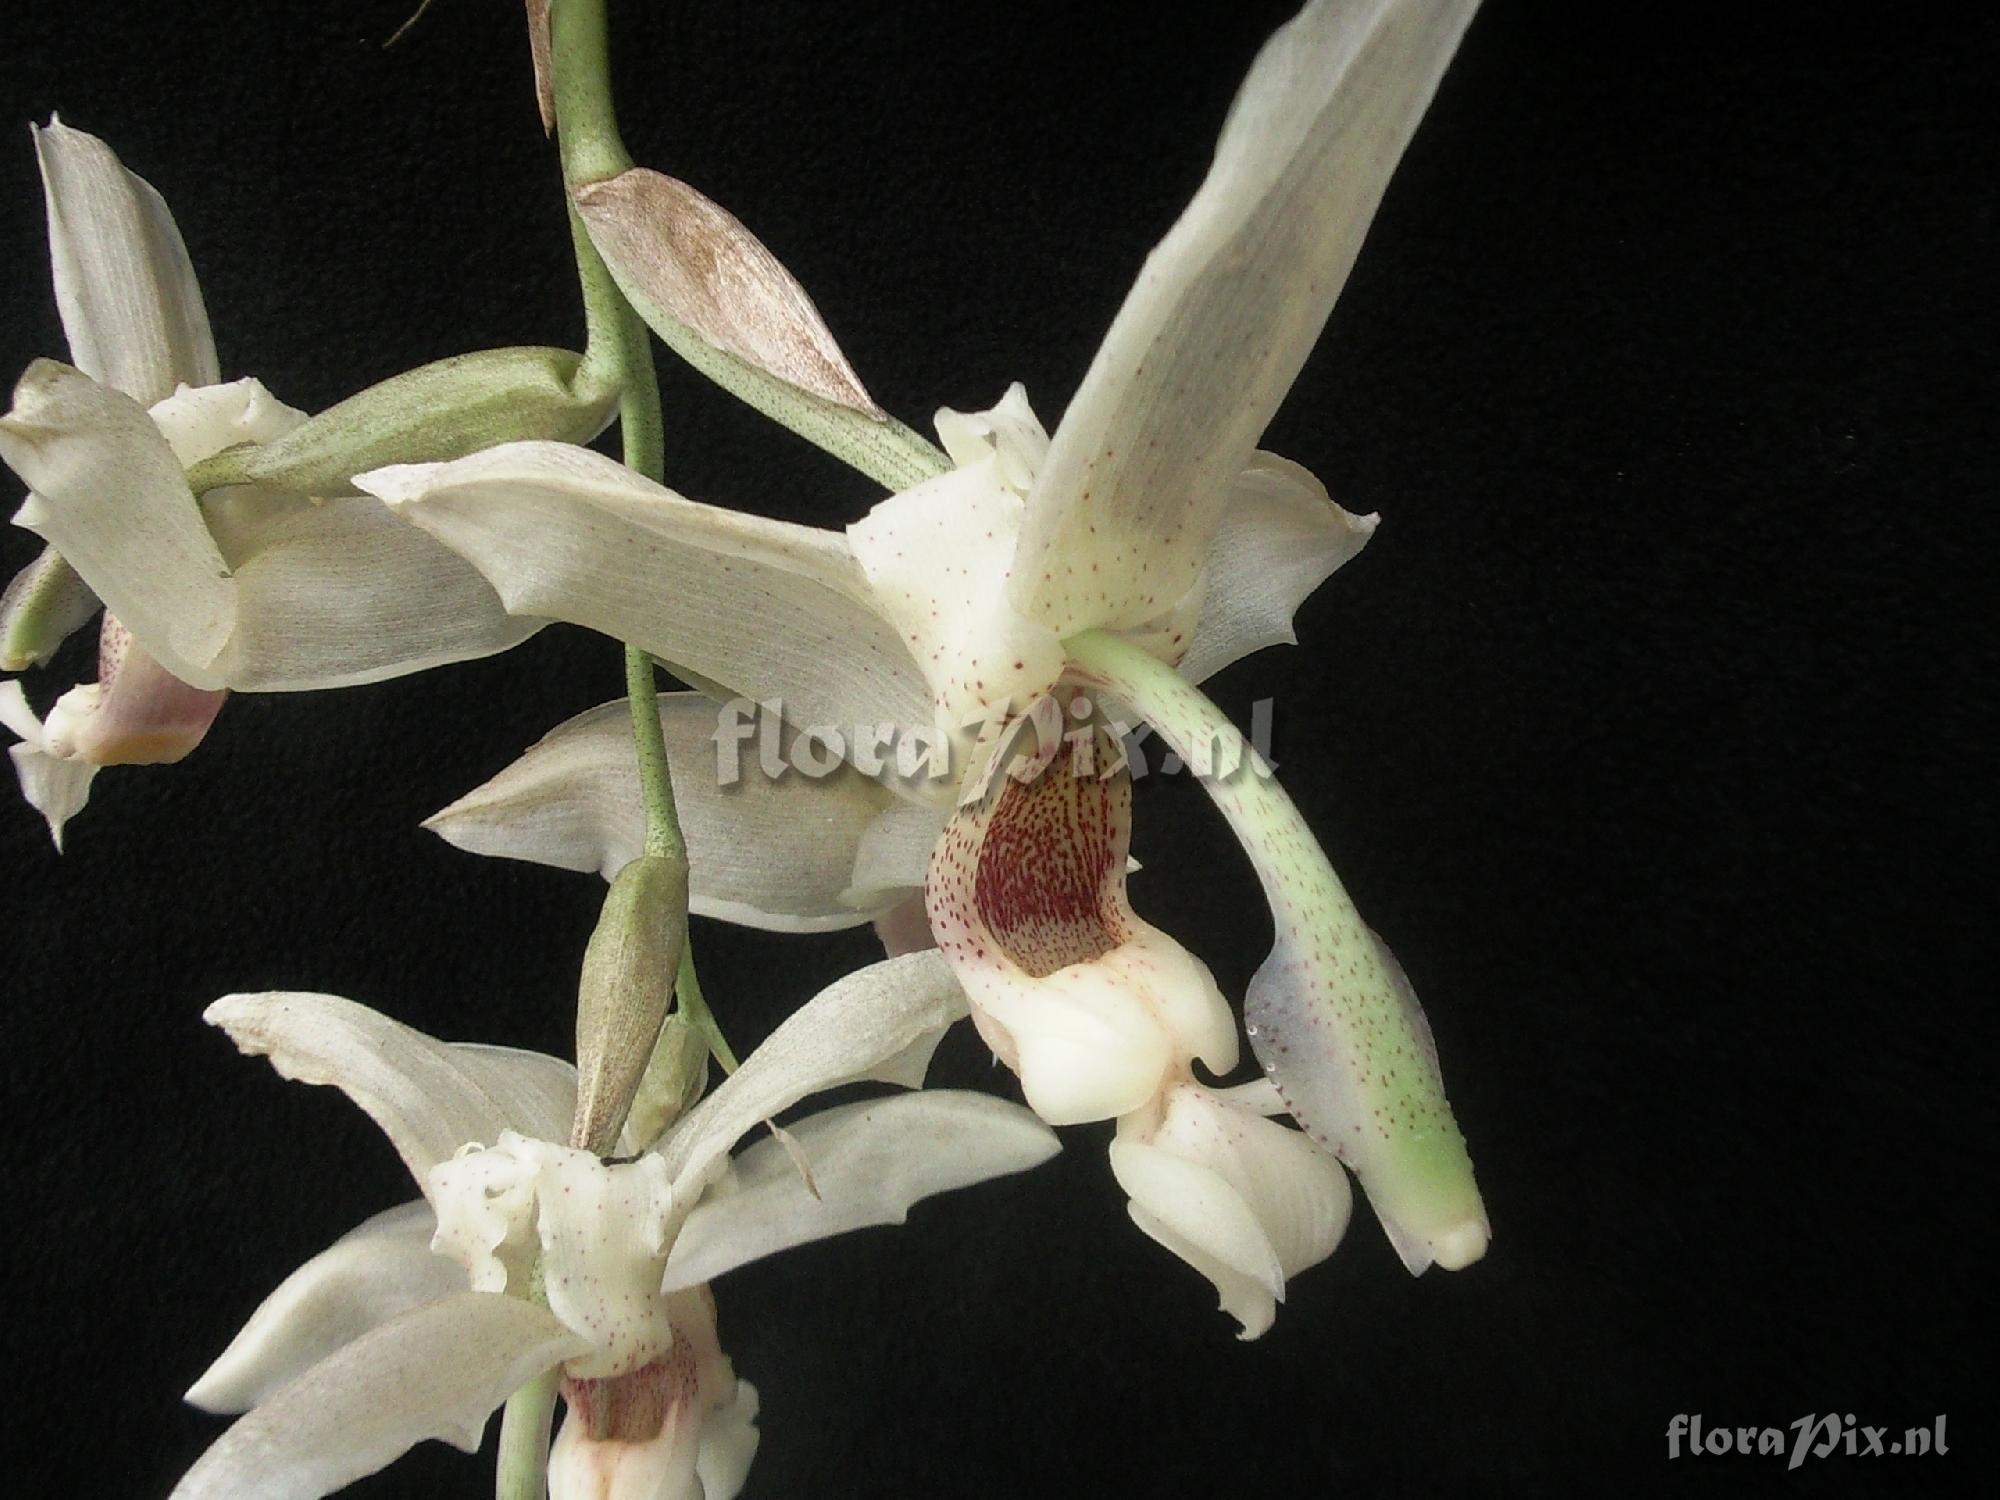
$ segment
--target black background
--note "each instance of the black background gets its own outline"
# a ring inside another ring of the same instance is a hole
[[[1985,441],[1991,204],[1972,90],[1993,75],[1983,7],[1495,2],[1472,29],[1321,345],[1267,438],[1383,529],[1300,615],[1301,647],[1265,652],[1214,685],[1233,711],[1274,695],[1282,775],[1425,997],[1496,1230],[1476,1269],[1408,1279],[1364,1210],[1335,1258],[1297,1279],[1270,1335],[1239,1345],[1204,1283],[1129,1227],[1093,1127],[1041,1172],[919,1209],[912,1224],[790,1253],[720,1283],[725,1344],[765,1401],[754,1497],[1461,1493],[1577,1479],[1620,1490],[1941,1485],[1986,1466],[1991,1430],[1972,1394],[1992,1238],[1988,1010],[1969,867],[1986,842],[1989,650],[1969,624],[1992,469]],[[458,854],[415,826],[566,716],[621,691],[611,644],[559,627],[504,657],[339,695],[237,697],[184,765],[103,775],[59,859],[30,811],[0,798],[9,954],[4,1018],[7,1422],[35,1448],[20,1493],[160,1496],[221,1426],[176,1399],[281,1274],[408,1186],[374,1128],[334,1093],[283,1084],[197,1020],[229,989],[320,988],[363,999],[436,1034],[566,1050],[574,966],[602,890],[596,880]],[[624,4],[613,6],[622,110],[633,152],[728,203],[804,281],[882,404],[919,424],[936,405],[983,406],[1020,378],[1052,427],[1141,258],[1198,182],[1233,86],[1287,6]],[[70,0],[11,8],[0,76],[1,369],[60,352],[27,122],[51,111],[108,139],[173,205],[203,280],[224,366],[311,410],[417,362],[482,346],[580,339],[553,154],[536,125],[517,5],[446,2],[386,54],[405,1],[152,7]],[[1240,993],[1268,931],[1249,868],[1191,782],[1141,786],[1135,900]],[[832,526],[864,513],[870,487],[666,361],[670,481],[695,497]],[[739,1044],[875,950],[869,933],[774,938],[698,923],[707,984]],[[1951,1414],[1947,1460],[1665,1458],[1672,1415],[1761,1427],[1828,1410],[1897,1428]],[[430,1444],[354,1494],[478,1495],[491,1471]],[[1010,1090],[967,1035],[942,1056],[942,1081]],[[39,704],[88,668],[80,648],[31,687]],[[35,547],[9,528],[10,570]]]

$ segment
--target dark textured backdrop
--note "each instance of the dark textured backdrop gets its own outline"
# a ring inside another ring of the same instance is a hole
[[[765,1402],[751,1497],[1458,1493],[1568,1475],[1635,1490],[1779,1485],[1773,1460],[1664,1460],[1671,1415],[1762,1426],[1825,1410],[1897,1427],[1951,1413],[1948,1461],[1828,1460],[1787,1483],[1932,1481],[1984,1464],[1992,1435],[1970,1392],[1993,1168],[1978,913],[1966,891],[1991,788],[1973,764],[1991,658],[1966,625],[1992,468],[1983,440],[1990,204],[1970,91],[1992,76],[1985,21],[1952,6],[1495,3],[1476,25],[1393,189],[1359,269],[1267,445],[1307,463],[1382,532],[1302,613],[1303,646],[1251,660],[1218,685],[1229,706],[1277,695],[1278,759],[1336,862],[1425,995],[1497,1235],[1477,1269],[1408,1279],[1364,1211],[1335,1259],[1298,1279],[1271,1335],[1240,1346],[1202,1281],[1131,1230],[1093,1128],[1043,1172],[921,1209],[907,1231],[868,1233],[736,1273],[720,1286],[726,1344]],[[221,1425],[175,1400],[279,1274],[406,1188],[392,1154],[351,1106],[238,1058],[197,1016],[222,991],[280,985],[343,992],[435,1032],[561,1050],[596,881],[454,853],[415,825],[564,717],[620,690],[615,649],[562,627],[505,657],[337,696],[237,698],[183,766],[106,774],[60,859],[27,809],[0,797],[9,970],[4,1014],[7,1422],[39,1452],[18,1493],[160,1496]],[[1142,256],[1197,183],[1230,93],[1284,0],[1213,7],[624,3],[613,8],[631,146],[734,208],[802,278],[883,404],[913,420],[1024,381],[1052,425]],[[444,0],[397,50],[381,51],[407,0],[157,7],[70,0],[11,9],[0,67],[0,371],[60,350],[26,121],[52,111],[109,139],[173,204],[203,279],[225,367],[312,409],[416,362],[485,345],[576,340],[579,321],[551,152],[535,124],[517,5]],[[1142,787],[1136,901],[1240,990],[1267,941],[1250,871],[1191,784]],[[693,496],[836,526],[863,513],[869,487],[666,364],[671,480]],[[697,941],[717,1004],[742,1042],[873,949],[868,934],[772,939],[699,923]],[[356,1494],[479,1495],[487,1473],[434,1444]],[[965,1037],[943,1059],[947,1080],[1010,1087]]]

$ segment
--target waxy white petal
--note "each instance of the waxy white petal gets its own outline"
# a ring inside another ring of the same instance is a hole
[[[1351,1193],[1340,1163],[1304,1135],[1237,1106],[1227,1093],[1182,1081],[1141,1114],[1123,1120],[1110,1152],[1114,1173],[1132,1199],[1132,1215],[1141,1228],[1214,1280],[1225,1308],[1243,1323],[1242,1338],[1255,1338],[1268,1328],[1288,1278],[1328,1257],[1339,1242],[1350,1216]]]
[[[735,1160],[725,1186],[710,1189],[682,1226],[668,1263],[664,1289],[671,1291],[706,1282],[743,1264],[794,1246],[872,1225],[901,1224],[913,1203],[932,1195],[1034,1167],[1055,1154],[1060,1145],[1053,1133],[1020,1106],[981,1093],[928,1090],[824,1110],[790,1127],[793,1142],[811,1166],[810,1188],[779,1141],[761,1140]]]
[[[1130,627],[1158,615],[1194,586],[1226,494],[1311,350],[1356,257],[1380,198],[1476,6],[1476,0],[1315,0],[1265,45],[1233,105],[1208,176],[1177,224],[1149,257],[1063,419],[1030,499],[1011,587],[1021,609],[1065,636],[1090,627]]]
[[[697,1474],[703,1486],[703,1500],[734,1500],[743,1488],[761,1436],[755,1424],[759,1408],[758,1391],[746,1380],[735,1381],[735,1395],[728,1403],[711,1412],[703,1426],[697,1458]]]
[[[22,739],[9,750],[24,799],[45,817],[58,852],[62,847],[64,826],[87,803],[90,786],[99,768],[91,763],[48,753],[44,726],[28,704],[19,681],[0,682],[0,723]]]
[[[208,385],[220,380],[217,359],[202,298],[183,240],[163,200],[151,186],[124,168],[104,141],[52,119],[46,128],[31,128],[44,184],[56,299],[75,366],[144,405],[170,394],[177,384]]]
[[[227,383],[202,386],[184,385],[149,407],[149,414],[184,467],[242,443],[268,444],[306,422],[306,414],[278,400],[262,383],[252,377]]]
[[[463,1263],[475,1289],[522,1293],[512,1282],[527,1263],[526,1250],[539,1247],[544,1292],[551,1311],[590,1341],[590,1350],[566,1361],[566,1374],[595,1380],[629,1373],[664,1355],[674,1339],[659,1285],[675,1230],[690,1204],[678,1201],[661,1158],[649,1153],[629,1162],[607,1162],[595,1155],[506,1130],[489,1146],[473,1148],[433,1168],[425,1186],[437,1209],[437,1249]]]
[[[1018,714],[1057,683],[1063,664],[1061,642],[1050,630],[1019,615],[1007,595],[1007,572],[1021,522],[1022,499],[1000,479],[997,456],[989,456],[882,501],[846,533],[882,614],[893,624],[931,687],[937,728],[948,738],[969,743],[980,724],[995,714]]]
[[[439,1042],[355,1002],[322,993],[269,992],[226,996],[204,1011],[204,1020],[225,1030],[244,1054],[268,1056],[281,1076],[305,1083],[338,1087],[382,1128],[422,1188],[432,1168],[469,1143],[491,1143],[508,1128],[549,1140],[566,1136],[573,1108],[574,1072],[570,1064],[532,1052]]]
[[[1273,644],[1296,644],[1292,621],[1296,609],[1331,573],[1358,554],[1377,528],[1377,516],[1354,516],[1331,501],[1323,485],[1299,464],[1259,452],[1231,487],[1207,555],[1204,591],[1191,644],[1178,665],[1190,681],[1199,682],[1235,661]]]
[[[821,931],[858,925],[887,903],[846,900],[857,849],[893,798],[882,786],[844,764],[823,778],[790,769],[775,779],[762,773],[756,721],[740,745],[718,745],[726,710],[700,693],[661,694],[660,715],[691,873],[690,910],[700,915],[776,931]],[[642,852],[647,824],[628,705],[622,698],[564,722],[499,774],[425,821],[425,826],[461,849],[611,877]],[[773,722],[774,748],[783,757],[797,731]]]
[[[196,687],[228,686],[212,666],[235,626],[235,592],[228,569],[166,440],[145,410],[129,398],[65,365],[42,359],[32,364],[16,386],[13,409],[0,420],[0,456],[31,488],[14,521],[50,542],[169,672]]]
[[[214,666],[231,687],[249,691],[293,691],[359,685],[502,652],[530,637],[546,622],[512,616],[480,574],[446,546],[405,523],[373,496],[347,496],[324,501],[229,490],[205,503],[211,531],[233,571],[238,625]]]
[[[866,583],[840,535],[696,504],[587,449],[533,442],[504,445],[449,464],[396,466],[357,476],[356,482],[461,554],[487,577],[512,612],[570,621],[628,642],[761,702],[779,701],[786,719],[803,727],[926,722],[929,693],[892,627],[875,614]]]
[[[430,1249],[436,1218],[427,1201],[416,1200],[372,1217],[298,1268],[262,1301],[230,1344],[185,1395],[191,1404],[215,1413],[236,1413],[251,1409],[329,1355],[409,1309],[467,1289],[464,1268]]]
[[[1234,1020],[1207,969],[1169,936],[1136,917],[1125,894],[1130,828],[1130,778],[1123,770],[1106,778],[1087,766],[1079,775],[1066,743],[1039,772],[1028,776],[1028,749],[994,777],[983,797],[955,813],[933,855],[925,893],[932,930],[968,995],[981,1035],[1020,1076],[1028,1103],[1050,1124],[1070,1124],[1122,1115],[1152,1098],[1172,1071],[1197,1056],[1219,1073],[1234,1067],[1238,1050]]]
[[[315,1500],[383,1467],[426,1437],[440,1439],[470,1453],[476,1449],[489,1414],[521,1384],[590,1347],[546,1309],[519,1298],[463,1291],[411,1310],[350,1342],[241,1418],[203,1456],[173,1490],[171,1500]]]
[[[842,977],[792,1014],[700,1105],[671,1130],[659,1149],[671,1168],[677,1194],[692,1191],[743,1134],[813,1092],[872,1075],[922,1039],[966,1015],[966,1000],[947,963],[933,950],[883,960]]]

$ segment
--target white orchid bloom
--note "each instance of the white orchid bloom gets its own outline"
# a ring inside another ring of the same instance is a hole
[[[427,1436],[475,1449],[489,1413],[526,1381],[559,1364],[570,1414],[548,1460],[551,1500],[721,1500],[738,1493],[757,1441],[755,1391],[736,1379],[717,1342],[709,1280],[773,1252],[869,1225],[900,1223],[918,1199],[1038,1165],[1058,1148],[1053,1135],[1021,1107],[981,1094],[928,1089],[826,1109],[730,1159],[736,1140],[813,1092],[868,1077],[916,1087],[939,1033],[965,1010],[949,968],[932,953],[883,961],[838,981],[791,1016],[710,1096],[635,1158],[607,1160],[557,1144],[570,1127],[576,1076],[569,1064],[531,1052],[438,1042],[348,1000],[312,994],[235,995],[206,1013],[247,1053],[267,1055],[285,1077],[340,1087],[385,1130],[425,1195],[368,1221],[286,1279],[188,1394],[205,1410],[246,1413],[182,1479],[175,1500],[310,1500],[378,1469]]]
[[[505,649],[533,633],[540,623],[509,616],[480,577],[448,550],[389,517],[377,500],[357,492],[305,495],[231,486],[195,498],[185,471],[229,447],[273,444],[306,420],[252,379],[222,383],[206,310],[183,240],[163,200],[98,138],[55,122],[34,132],[46,197],[56,299],[75,368],[40,360],[24,374],[0,423],[0,456],[30,487],[14,522],[42,537],[50,547],[13,582],[0,605],[0,666],[16,671],[42,660],[104,603],[99,680],[64,695],[44,721],[32,712],[18,682],[0,686],[0,719],[22,739],[12,752],[25,796],[48,820],[57,843],[102,765],[177,761],[201,740],[228,689],[275,691],[359,684]]]
[[[473,562],[515,611],[570,620],[641,645],[695,679],[778,707],[791,733],[885,723],[953,735],[958,756],[942,789],[891,776],[848,746],[852,764],[815,781],[706,778],[702,741],[730,736],[698,698],[667,699],[662,709],[695,870],[693,910],[792,931],[890,918],[892,946],[912,944],[908,898],[921,887],[929,928],[968,990],[977,1024],[1049,1122],[1119,1119],[1121,1171],[1142,1226],[1207,1272],[1253,1334],[1288,1275],[1330,1252],[1347,1215],[1327,1151],[1355,1172],[1410,1270],[1467,1265],[1485,1250],[1488,1224],[1419,1009],[1292,806],[1251,752],[1243,773],[1205,783],[1252,855],[1272,906],[1278,944],[1251,984],[1245,1012],[1258,1058],[1309,1138],[1277,1143],[1278,1125],[1196,1104],[1193,1063],[1225,1074],[1239,1059],[1235,1022],[1204,964],[1134,914],[1124,895],[1131,795],[1124,775],[1012,774],[1051,762],[1056,745],[958,731],[1044,708],[1137,710],[1191,764],[1229,728],[1192,684],[1251,651],[1289,640],[1300,600],[1365,543],[1375,520],[1348,515],[1304,469],[1254,448],[1328,317],[1391,173],[1475,8],[1474,0],[1315,0],[1264,47],[1235,103],[1205,184],[1142,271],[1052,439],[1016,387],[990,412],[937,416],[950,465],[886,500],[843,536],[689,502],[590,453],[541,443],[503,446],[453,464],[388,467],[356,481]],[[635,852],[644,823],[619,709],[605,707],[561,727],[517,764],[430,822],[465,848],[610,874]],[[719,319],[681,286],[702,267],[672,264],[675,228],[639,255],[629,220],[603,235],[584,202],[585,220],[627,292],[688,310],[656,319],[678,347]],[[1188,1224],[1225,1213],[1256,1226],[1265,1250],[1225,1254]],[[731,380],[758,357],[751,340],[715,335]],[[1227,1171],[1204,1156],[1197,1119],[1233,1143]],[[807,391],[794,403],[808,432],[839,393]]]

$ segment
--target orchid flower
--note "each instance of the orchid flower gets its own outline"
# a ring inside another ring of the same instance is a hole
[[[518,1388],[557,1365],[569,1415],[547,1461],[551,1500],[728,1500],[740,1490],[757,1443],[755,1390],[736,1378],[717,1340],[710,1280],[754,1259],[852,1229],[901,1222],[918,1199],[1038,1165],[1058,1148],[1052,1134],[1021,1107],[983,1094],[918,1088],[937,1037],[965,1008],[948,966],[928,952],[884,961],[842,978],[793,1014],[710,1096],[631,1157],[605,1159],[564,1146],[577,1086],[570,1064],[535,1053],[436,1041],[353,1002],[326,995],[275,993],[227,996],[206,1013],[245,1053],[266,1055],[285,1077],[339,1087],[384,1129],[425,1195],[367,1221],[283,1281],[187,1395],[199,1407],[244,1414],[181,1480],[175,1500],[310,1500],[377,1470],[428,1436],[474,1450],[489,1413]],[[731,1159],[738,1138],[814,1092],[866,1077],[901,1083],[916,1091],[822,1110]]]
[[[289,452],[280,439],[325,452],[303,414],[278,401],[254,378],[222,383],[206,309],[183,240],[163,200],[98,138],[53,121],[34,135],[45,189],[56,298],[74,367],[39,360],[26,371],[0,424],[0,456],[31,489],[14,520],[49,543],[0,601],[0,664],[13,671],[43,661],[103,603],[98,680],[64,694],[44,719],[33,713],[18,682],[0,686],[0,719],[21,738],[12,752],[25,798],[45,816],[59,848],[64,823],[85,805],[93,775],[105,765],[178,761],[201,741],[229,689],[276,691],[360,684],[505,649],[532,634],[539,623],[508,616],[481,578],[448,550],[388,517],[378,502],[318,473],[309,494],[223,483],[198,500],[186,470],[223,452]],[[574,357],[558,351],[491,351],[425,368],[434,394],[448,369],[547,398],[513,433],[589,437],[609,413],[608,397],[581,401],[543,386]]]
[[[1052,438],[1016,386],[989,412],[937,415],[948,465],[884,501],[843,534],[753,518],[685,499],[584,451],[547,444],[506,445],[452,464],[387,467],[355,481],[478,566],[513,611],[577,622],[644,647],[699,684],[760,701],[797,736],[840,726],[927,726],[956,752],[942,790],[861,757],[809,785],[698,775],[700,741],[731,732],[692,696],[662,703],[695,870],[693,909],[773,928],[804,929],[891,918],[910,943],[908,897],[921,887],[929,931],[966,987],[977,1026],[1051,1124],[1117,1119],[1114,1167],[1141,1227],[1210,1276],[1250,1337],[1264,1329],[1290,1275],[1330,1253],[1347,1222],[1347,1165],[1412,1273],[1477,1260],[1490,1232],[1422,1014],[1389,953],[1365,926],[1301,818],[1251,751],[1240,774],[1205,781],[1259,870],[1278,936],[1246,999],[1247,1030],[1270,1083],[1247,1096],[1202,1085],[1195,1062],[1222,1076],[1239,1061],[1235,1020],[1204,964],[1132,911],[1125,894],[1131,799],[1126,775],[1048,771],[1058,745],[1024,749],[1013,726],[1053,704],[1063,723],[1129,707],[1194,765],[1203,746],[1241,741],[1194,684],[1252,650],[1291,639],[1296,605],[1371,535],[1375,518],[1348,515],[1304,469],[1254,448],[1325,322],[1388,180],[1475,8],[1474,0],[1315,0],[1265,45],[1235,103],[1205,184],[1147,263]],[[640,825],[632,768],[608,707],[574,720],[430,824],[463,847],[609,874],[634,853]],[[624,221],[597,242],[641,312],[662,301],[693,310],[662,337],[715,323],[664,230],[645,261]],[[736,338],[724,353],[742,367],[751,342]],[[1264,1117],[1289,1111],[1303,1136]]]

